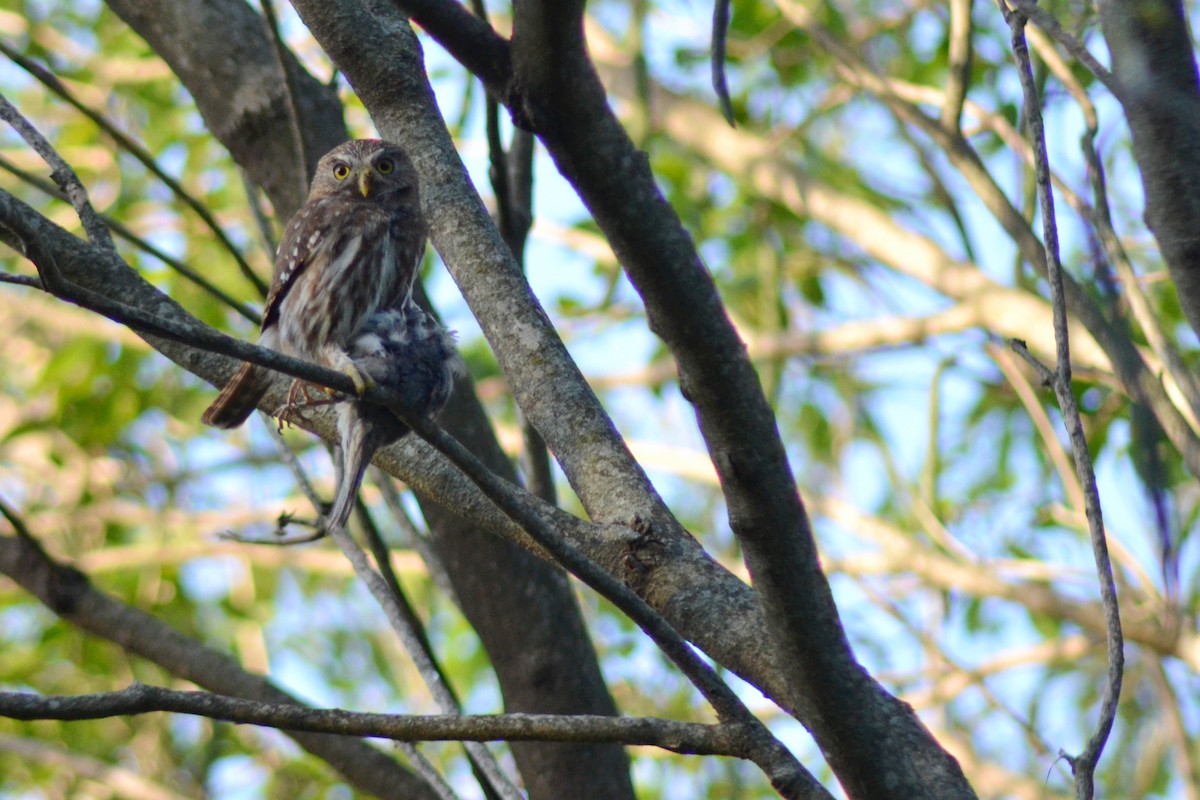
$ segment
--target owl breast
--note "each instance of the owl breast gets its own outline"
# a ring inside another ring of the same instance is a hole
[[[281,304],[278,317],[280,349],[298,357],[329,363],[324,351],[331,347],[345,349],[364,321],[378,310],[400,305],[410,293],[421,241],[416,241],[402,214],[390,214],[376,206],[349,202],[332,211],[325,227],[317,232],[305,266]]]

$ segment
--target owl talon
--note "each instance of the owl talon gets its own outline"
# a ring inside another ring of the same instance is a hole
[[[278,430],[281,434],[285,427],[291,427],[296,421],[306,418],[305,412],[312,408],[330,404],[334,401],[332,397],[334,392],[325,387],[320,387],[328,397],[320,398],[314,398],[311,392],[312,385],[299,379],[295,379],[289,389],[287,401],[271,415],[278,420]]]
[[[360,397],[370,389],[375,388],[376,384],[369,374],[361,371],[355,366],[351,364],[342,371],[350,378],[354,385],[356,394]]]

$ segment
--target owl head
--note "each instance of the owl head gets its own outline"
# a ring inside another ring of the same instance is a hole
[[[364,139],[344,142],[323,156],[318,163],[308,199],[337,195],[358,198],[370,202],[390,205],[407,201],[416,202],[419,179],[409,157],[399,146],[382,140]]]

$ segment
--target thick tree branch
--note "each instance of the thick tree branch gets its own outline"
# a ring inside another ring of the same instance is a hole
[[[763,625],[749,588],[709,559],[693,541],[690,548],[666,547],[621,526],[586,523],[507,484],[507,502],[520,504],[524,521],[537,516],[622,580],[653,567],[659,580],[648,600],[738,672],[769,687],[776,680],[759,634]],[[13,198],[0,203],[0,230],[34,238],[52,256],[66,278],[97,294],[101,287],[125,299],[127,305],[156,311],[150,317],[163,331],[185,333],[196,340],[227,348],[235,357],[260,357],[262,364],[345,391],[351,389],[345,376],[224,337],[193,320],[177,305],[147,284],[114,255],[73,237]],[[411,442],[412,437],[382,452],[376,461],[421,493],[436,497],[468,522],[530,546],[523,529],[499,513],[494,505],[430,448]],[[234,363],[168,338],[147,337],[151,344],[173,360],[211,381],[219,382],[233,370]],[[332,441],[337,437],[330,415],[320,415],[302,424]],[[280,402],[284,393],[282,384],[263,401],[264,408]],[[719,615],[720,624],[706,624],[709,615]],[[367,394],[368,399],[383,400],[377,392]]]
[[[964,777],[911,713],[880,688],[853,660],[841,631],[769,406],[690,239],[659,193],[643,156],[637,153],[611,113],[584,49],[580,4],[544,5],[533,3],[515,8],[513,62],[521,101],[509,100],[514,117],[532,124],[563,172],[582,194],[646,302],[651,325],[679,360],[682,387],[694,403],[724,485],[734,530],[739,534],[775,637],[767,646],[784,644],[773,660],[784,681],[783,703],[799,710],[844,781],[869,780],[885,742],[894,746],[898,729],[913,736],[897,764],[913,787],[941,783],[963,797]],[[514,317],[514,302],[526,303],[524,287],[487,286],[509,278],[516,269],[503,259],[483,273],[478,267],[496,261],[495,232],[473,208],[465,217],[432,199],[435,242],[477,316],[522,407],[546,439],[593,518],[628,520],[631,511],[658,524],[657,536],[673,543],[686,541],[618,439],[569,360],[558,366],[561,344],[536,307]],[[415,158],[426,185],[459,187],[461,170],[441,171],[441,181],[430,183],[426,173],[456,160],[440,122],[435,130],[413,127],[411,109],[430,102],[423,84],[407,90],[405,70],[420,65],[412,54],[398,60],[391,74],[366,31],[375,30],[383,13],[356,18],[343,7],[336,16],[319,3],[296,4],[310,29],[348,77],[385,134],[393,123],[405,141],[437,142],[426,163],[419,152]],[[387,25],[394,42],[411,36],[404,26]],[[502,308],[482,299],[506,298]]]
[[[1102,29],[1110,54],[1119,97],[1132,133],[1134,151],[1141,173],[1146,205],[1145,219],[1157,240],[1179,294],[1180,302],[1191,326],[1200,333],[1200,238],[1196,234],[1195,222],[1200,216],[1200,83],[1187,19],[1181,0],[1143,0],[1137,3],[1106,1],[1098,3]]]

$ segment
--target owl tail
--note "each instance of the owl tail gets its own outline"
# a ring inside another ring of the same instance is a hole
[[[239,426],[251,415],[266,392],[270,383],[270,371],[247,362],[242,364],[237,373],[204,413],[201,419],[204,424],[224,429],[231,429]]]

